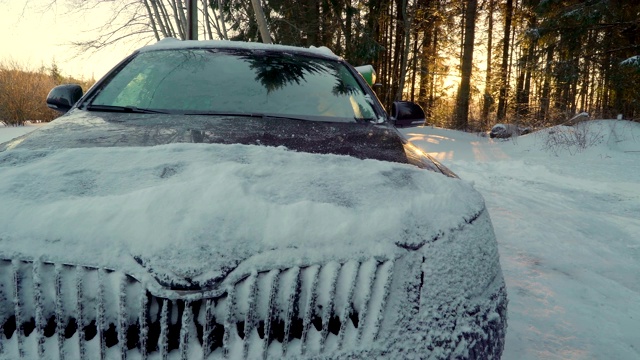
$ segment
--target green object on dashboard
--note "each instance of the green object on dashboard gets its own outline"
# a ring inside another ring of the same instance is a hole
[[[376,73],[372,65],[364,65],[362,66],[355,67],[355,68],[362,76],[369,85],[369,86],[373,86],[375,84],[376,78]]]

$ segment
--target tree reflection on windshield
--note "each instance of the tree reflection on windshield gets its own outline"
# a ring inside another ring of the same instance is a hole
[[[330,63],[324,63],[307,58],[295,57],[272,56],[268,55],[263,56],[249,55],[245,55],[240,57],[250,63],[250,68],[256,72],[255,80],[262,84],[266,88],[269,93],[273,91],[294,83],[299,84],[305,80],[305,76],[311,74],[325,74],[335,79],[336,83],[332,90],[333,96],[347,96],[352,95],[358,92],[355,82],[348,84],[336,66],[330,66]],[[353,80],[351,75],[347,74],[349,79]]]
[[[358,88],[353,85],[347,84],[344,79],[340,77],[336,79],[336,85],[333,87],[332,92],[335,96],[345,96],[354,95],[358,93]]]
[[[281,55],[276,56],[264,55],[266,56],[246,55],[240,57],[250,63],[250,68],[256,72],[255,80],[262,84],[266,88],[269,93],[273,91],[294,83],[299,84],[305,80],[305,76],[309,74],[320,74],[325,73],[334,77],[335,69],[331,69],[327,64],[303,58],[295,57],[285,57]]]

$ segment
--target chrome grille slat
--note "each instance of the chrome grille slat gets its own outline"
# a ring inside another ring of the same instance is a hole
[[[379,269],[382,276],[376,277],[376,279],[382,283],[381,297],[381,301],[375,305],[379,308],[375,309],[369,309],[370,312],[375,314],[375,318],[373,323],[370,328],[372,333],[371,338],[372,342],[376,340],[379,332],[380,326],[384,317],[384,311],[386,304],[390,291],[393,274],[393,270],[395,265],[394,261],[388,261],[380,266]],[[380,287],[376,287],[377,290]]]
[[[286,288],[288,290],[285,308],[285,316],[284,321],[285,325],[284,334],[284,338],[282,344],[282,353],[283,357],[287,355],[287,350],[291,331],[292,319],[293,315],[296,311],[295,307],[297,304],[295,300],[296,296],[300,293],[296,290],[299,288],[300,280],[300,268],[297,266],[291,269],[292,274],[291,275],[292,278]]]
[[[20,298],[21,283],[20,270],[20,262],[16,260],[12,261],[13,289],[14,291],[13,296],[14,310],[16,325],[16,329],[15,331],[17,339],[18,349],[18,355],[21,359],[25,357],[24,346],[23,325],[22,310],[22,306]]]
[[[312,281],[307,285],[309,285],[305,292],[307,296],[304,306],[305,312],[303,318],[303,326],[301,338],[301,350],[300,352],[302,356],[306,353],[307,343],[307,338],[313,315],[317,296],[317,289],[319,274],[319,266],[315,265],[306,269],[312,274],[310,274]]]
[[[342,344],[344,340],[346,330],[349,322],[346,320],[350,317],[351,311],[351,302],[356,284],[358,273],[359,267],[352,261],[344,265],[343,269],[346,273],[348,284],[348,291],[342,308],[340,312],[340,317],[341,323],[337,343],[337,348],[340,349],[342,348]]]
[[[105,306],[104,302],[105,296],[104,289],[105,275],[105,271],[102,269],[98,269],[98,290],[96,315],[96,319],[97,333],[99,344],[99,355],[101,360],[106,358],[106,345],[105,340],[104,333],[106,329],[105,318]]]
[[[41,267],[41,261],[34,261],[33,266],[33,276],[35,303],[35,326],[36,324],[35,332],[37,347],[37,353],[39,358],[43,358],[45,350],[44,345],[45,341],[44,334],[44,324],[45,322],[43,305],[42,280],[40,275]],[[0,349],[0,353],[2,353],[1,348]]]
[[[168,356],[168,324],[169,320],[168,317],[168,309],[170,300],[164,299],[162,302],[161,314],[160,319],[160,325],[159,346],[161,358],[164,360],[167,360]]]
[[[356,343],[360,343],[362,339],[363,331],[366,327],[365,325],[368,317],[368,306],[373,289],[373,285],[378,267],[378,263],[375,259],[371,259],[361,265],[360,270],[363,280],[358,282],[357,285],[358,292],[364,295],[358,298],[361,301],[353,301],[359,316],[358,319],[360,326],[358,326],[358,330],[356,336]]]
[[[148,307],[148,299],[146,291],[142,291],[140,295],[140,310],[139,319],[140,323],[139,336],[139,347],[141,355],[141,360],[146,360],[148,357],[147,346],[149,330],[148,325],[149,312]]]
[[[236,332],[234,328],[235,323],[232,324],[232,317],[235,312],[235,287],[229,287],[227,290],[226,304],[226,308],[224,314],[224,325],[223,346],[223,350],[224,358],[228,358],[230,351],[230,343],[232,335],[232,332]]]
[[[83,329],[85,325],[83,313],[84,313],[83,288],[83,282],[84,268],[80,266],[76,266],[76,313],[77,329]],[[77,331],[78,337],[79,355],[80,359],[86,359],[85,331]]]
[[[7,266],[11,266],[6,259],[5,260],[0,261],[0,289],[4,290],[0,292],[0,309],[4,309],[8,308],[12,305],[13,299],[9,299],[9,295],[6,289],[13,287],[8,282],[6,278],[7,273],[6,268]],[[5,342],[8,340],[4,332],[0,332],[0,354],[5,354]],[[4,324],[9,321],[9,314],[4,312],[0,312],[0,321]],[[13,279],[9,280],[13,282]]]
[[[0,304],[7,304],[10,309],[0,314],[5,330],[0,336],[0,351],[7,350],[7,341],[11,339],[10,356],[26,358],[118,358],[157,359],[201,357],[205,359],[272,358],[324,355],[340,349],[349,349],[375,340],[382,324],[393,271],[393,261],[369,259],[364,261],[335,262],[249,273],[234,282],[226,283],[224,290],[200,297],[178,293],[170,299],[152,294],[140,282],[121,272],[105,269],[38,261],[0,260]],[[46,354],[55,348],[60,354]]]
[[[203,340],[202,344],[203,348],[203,359],[207,359],[211,352],[211,344],[210,340],[212,332],[213,308],[213,299],[206,299],[205,304],[205,314],[203,330]]]
[[[248,279],[249,285],[248,307],[245,319],[243,346],[242,357],[246,359],[248,355],[251,338],[253,335],[253,331],[255,328],[256,304],[256,297],[257,295],[256,290],[258,286],[257,283],[258,279],[258,275],[255,271]]]
[[[185,302],[182,317],[182,323],[180,331],[180,340],[179,349],[181,356],[181,360],[188,360],[189,341],[190,333],[191,326],[193,322],[193,314],[191,309],[191,305],[189,302]]]
[[[63,311],[62,279],[62,275],[63,265],[59,264],[56,264],[54,269],[55,275],[55,294],[56,300],[55,307],[56,329],[57,342],[59,355],[59,359],[65,359],[66,357],[64,342],[65,338],[64,333],[64,329],[65,317]]]
[[[120,359],[125,360],[127,357],[127,329],[128,327],[126,302],[127,302],[126,275],[122,274],[119,274],[118,279],[118,301],[118,317],[117,336],[120,349]]]
[[[279,270],[272,270],[269,274],[271,277],[271,279],[267,297],[268,301],[265,319],[264,322],[264,334],[263,345],[262,358],[266,359],[268,354],[269,342],[271,331],[271,324],[275,314],[275,307],[277,292],[277,288],[279,284],[280,272]]]
[[[333,312],[335,297],[336,289],[340,267],[334,263],[335,266],[328,266],[324,268],[329,269],[330,277],[328,301],[326,305],[323,309],[322,320],[322,327],[320,339],[320,353],[324,350],[325,343],[328,335],[329,329],[329,324],[330,318]]]
[[[9,308],[11,303],[12,303],[12,299],[8,299],[7,293],[6,289],[12,285],[6,284],[6,273],[5,269],[8,261],[4,260],[0,262],[0,289],[4,290],[0,292],[0,309]],[[5,354],[5,347],[4,345],[7,340],[4,332],[0,332],[0,354]],[[1,317],[0,320],[3,324],[7,322],[9,317],[7,313],[0,312]]]

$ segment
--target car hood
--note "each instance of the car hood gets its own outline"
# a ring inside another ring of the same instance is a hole
[[[200,115],[120,113],[116,112],[90,112],[74,108],[70,113],[31,133],[5,144],[0,144],[0,150],[19,148],[25,149],[58,148],[103,147],[150,146],[173,143],[206,143],[284,146],[293,150],[314,153],[328,153],[352,156],[363,159],[367,158],[404,163],[408,162],[403,145],[404,140],[395,129],[385,124],[324,122],[300,120],[286,118],[219,115],[210,116]]]
[[[155,281],[164,286],[176,289],[198,289],[214,287],[225,279],[267,269],[376,257],[393,258],[417,249],[478,216],[484,209],[483,199],[468,183],[409,165],[340,155],[297,152],[285,147],[268,147],[255,145],[178,143],[144,147],[17,148],[0,154],[0,257],[29,259],[104,267],[123,271],[143,281]]]

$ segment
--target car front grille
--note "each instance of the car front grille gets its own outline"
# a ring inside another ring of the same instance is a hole
[[[15,260],[0,260],[0,353],[10,358],[85,359],[129,358],[158,359],[277,358],[324,354],[355,348],[362,343],[370,344],[377,339],[384,313],[394,267],[393,260],[368,259],[343,263],[331,262],[326,264],[250,273],[237,282],[228,284],[214,296],[211,292],[185,293],[169,291],[170,295],[158,296],[153,294],[139,281],[121,272],[99,268],[37,261]]]

